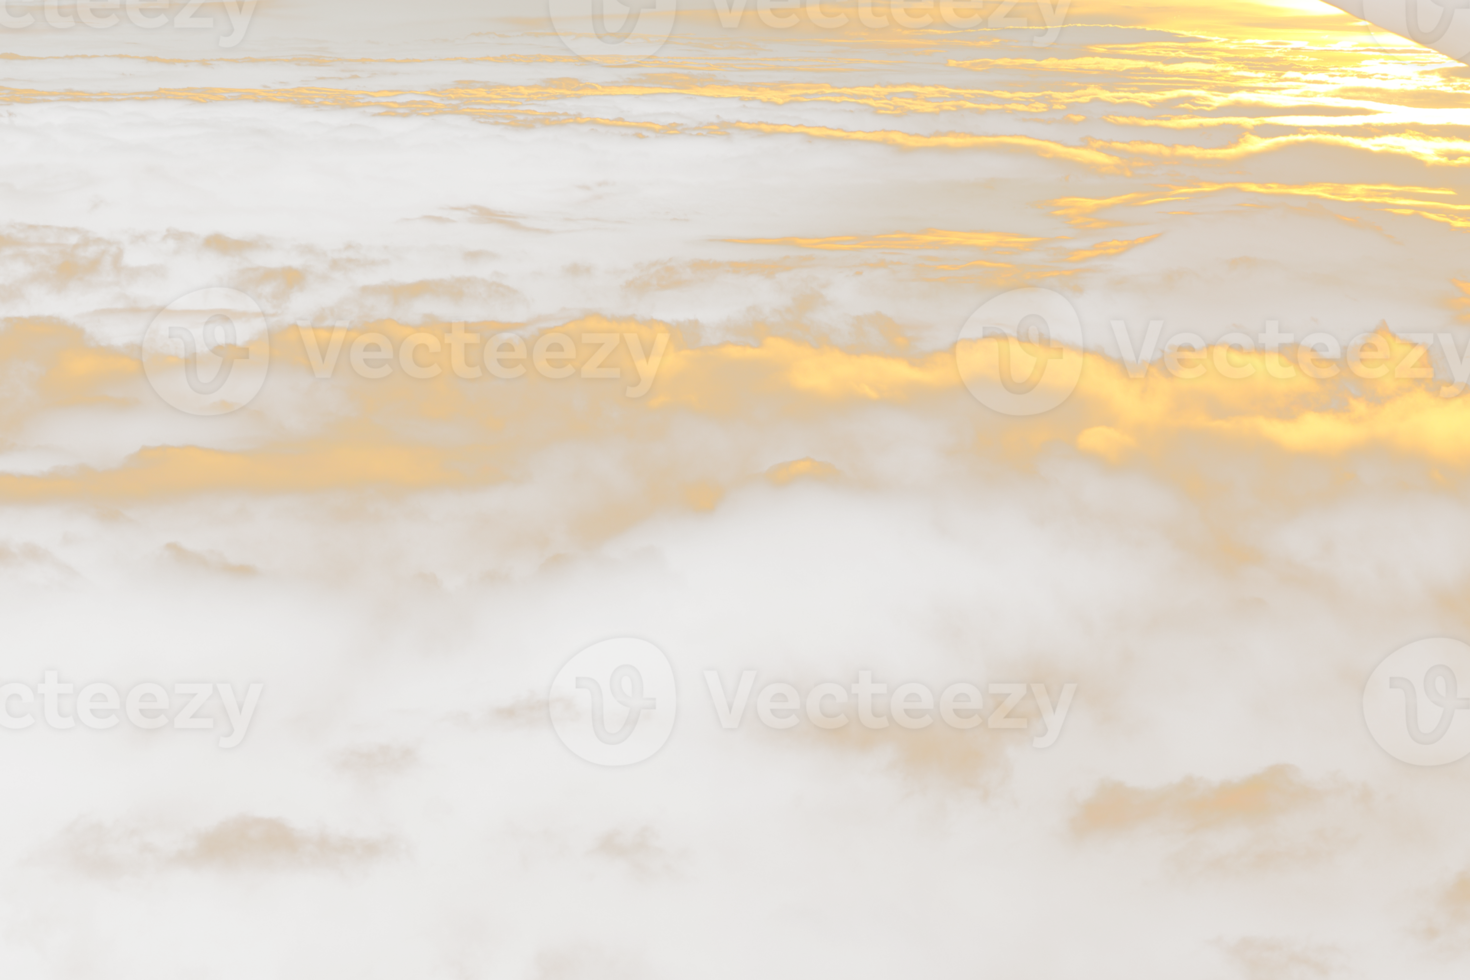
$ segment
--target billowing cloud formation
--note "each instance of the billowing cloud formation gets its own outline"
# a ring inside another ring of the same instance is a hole
[[[36,26],[4,34],[6,156],[0,167],[0,602],[11,693],[0,707],[37,720],[0,734],[13,799],[1,818],[0,959],[15,976],[552,977],[1077,975],[1107,969],[1141,977],[1460,976],[1469,943],[1460,764],[1421,771],[1381,751],[1362,721],[1362,685],[1389,652],[1427,635],[1470,638],[1467,476],[1464,66],[1392,39],[1323,4],[1087,4],[1014,6],[1019,23],[905,24],[884,5],[824,4],[788,28],[688,7],[657,54],[622,68],[577,59],[538,7],[259,4],[238,44],[214,31]],[[674,735],[654,758],[620,770],[589,765],[551,731],[549,683],[573,653],[618,635],[651,639],[672,661],[680,704]],[[262,309],[267,330],[218,341],[221,358],[270,353],[265,386],[234,411],[198,416],[176,410],[154,384],[186,364],[143,338],[161,308],[209,286],[239,291]],[[1022,286],[1052,289],[1078,312],[1079,343],[957,338],[977,307]],[[852,688],[881,683],[885,725],[818,726],[803,702],[790,729],[763,723],[758,698],[771,686]],[[1032,361],[1079,366],[1077,386],[1048,413],[1006,416],[971,395]],[[161,727],[76,721],[92,684],[166,687]],[[902,725],[891,703],[905,683],[935,692],[972,684],[986,723]],[[180,725],[183,684],[265,685],[244,742],[220,749],[229,720],[218,698]],[[755,673],[743,721],[725,727],[707,673],[730,689]],[[1059,738],[1037,745],[1066,685],[1076,685]],[[70,687],[55,725],[40,691],[50,671]]]

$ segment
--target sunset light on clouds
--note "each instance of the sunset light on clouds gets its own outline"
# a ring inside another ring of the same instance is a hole
[[[920,0],[528,0],[524,2],[275,0],[159,4],[9,0],[0,15],[0,540],[0,760],[12,788],[0,818],[0,978],[427,978],[1463,978],[1470,954],[1470,247],[1470,10],[1439,0],[1170,3]]]

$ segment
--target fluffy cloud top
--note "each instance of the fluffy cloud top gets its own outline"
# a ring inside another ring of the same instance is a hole
[[[1379,750],[1362,720],[1364,680],[1392,650],[1425,636],[1468,636],[1466,342],[1465,68],[1319,4],[1082,4],[1050,33],[1047,4],[1013,8],[1025,24],[870,26],[856,5],[824,4],[848,26],[769,27],[753,4],[732,29],[714,7],[681,9],[667,44],[648,60],[617,67],[577,59],[534,5],[260,3],[234,46],[224,4],[212,30],[58,28],[37,5],[34,26],[1,34],[6,152],[0,171],[0,617],[6,625],[3,682],[37,686],[48,670],[84,685],[264,684],[246,739],[221,750],[229,720],[215,699],[198,727],[0,730],[0,755],[14,791],[0,819],[0,960],[14,977],[530,977],[1126,975],[1227,978],[1463,975],[1470,873],[1459,768],[1416,770]],[[1016,727],[763,725],[722,726],[706,673],[729,685],[749,670],[765,685],[976,685],[991,716],[1009,683],[1076,692],[1059,739],[1038,748],[1047,709],[1033,696],[1015,705]],[[573,653],[612,636],[642,636],[666,651],[678,680],[678,725],[657,756],[621,770],[593,767],[556,741],[548,685]],[[250,296],[267,327],[219,346],[231,357],[270,352],[265,386],[236,411],[205,417],[176,411],[148,380],[183,366],[143,338],[161,308],[209,286]],[[995,338],[956,343],[968,316],[1000,292],[1051,288],[1077,310],[1082,339],[1064,350]],[[970,392],[1038,355],[1080,366],[1078,385],[1053,411],[1025,417],[994,413]],[[503,378],[484,359],[495,337],[524,350]]]

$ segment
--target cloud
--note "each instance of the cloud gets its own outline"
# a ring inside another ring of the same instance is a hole
[[[75,581],[77,577],[77,572],[46,549],[32,542],[26,542],[16,545],[0,542],[0,573],[16,583],[25,583],[42,586],[52,586]]]
[[[632,829],[614,828],[598,835],[587,852],[587,857],[597,861],[605,861],[617,866],[634,882],[640,884],[656,884],[677,883],[684,879],[684,867],[690,856],[683,851],[672,851],[661,843],[659,828],[646,825]]]
[[[1444,962],[1459,962],[1470,955],[1470,871],[1462,871],[1435,889],[1429,906],[1410,931],[1431,958]]]
[[[0,599],[8,681],[264,684],[248,740],[221,753],[216,730],[0,730],[12,798],[0,817],[0,958],[16,976],[424,977],[809,976],[1078,976],[1108,968],[1135,977],[1460,976],[1465,886],[1458,770],[1414,771],[1379,751],[1361,720],[1363,680],[1393,649],[1425,636],[1468,636],[1470,421],[1438,339],[1432,376],[1395,376],[1423,331],[1465,344],[1464,71],[1424,50],[1391,54],[1351,16],[1306,2],[1074,4],[1050,47],[1033,27],[769,29],[682,4],[675,35],[654,60],[622,68],[580,62],[539,12],[447,1],[261,4],[243,47],[223,52],[208,31],[12,32],[0,254]],[[705,670],[809,686],[870,670],[887,682],[1078,685],[1062,737],[1038,749],[1034,706],[1014,731],[722,728],[702,685]],[[657,756],[619,770],[590,766],[556,740],[549,682],[578,650],[616,635],[648,638],[668,654],[679,690],[676,731]],[[147,384],[138,345],[158,309],[208,285],[246,290],[270,324],[271,372],[248,407],[210,419],[176,412]],[[1000,292],[1029,285],[1060,292],[1083,323],[1079,386],[1054,412],[1011,418],[976,402],[962,377],[1000,381],[997,341],[955,347],[966,318]],[[618,334],[664,350],[646,392],[632,397],[641,357],[624,341],[601,362],[618,377],[581,377],[597,345],[577,345],[572,377],[457,378],[448,341],[456,323],[476,337]],[[394,347],[387,377],[352,372],[351,340],[374,332]],[[1270,322],[1293,336],[1279,361],[1224,346]],[[1337,376],[1312,377],[1295,345],[1314,333],[1338,341]],[[1348,341],[1378,331],[1385,376],[1354,375]],[[1158,350],[1125,358],[1113,322],[1132,339],[1162,320]],[[348,333],[336,367],[320,377],[314,360],[340,322]]]
[[[1336,978],[1361,976],[1349,966],[1348,956],[1339,946],[1264,936],[1243,936],[1234,940],[1217,940],[1213,944],[1222,957],[1242,980],[1332,980]]]
[[[324,829],[303,830],[280,817],[238,814],[210,826],[165,839],[152,826],[125,818],[107,823],[92,817],[78,817],[24,858],[22,867],[36,868],[68,882],[98,884],[116,889],[176,874],[189,874],[243,882],[305,876],[356,882],[384,865],[399,864],[413,856],[412,846],[398,835],[356,836]]]
[[[478,713],[458,710],[444,720],[468,732],[543,732],[551,727],[551,718],[545,697],[536,692],[528,692],[505,704],[493,704]]]
[[[1132,835],[1132,850],[1150,854],[1182,876],[1257,876],[1290,875],[1294,869],[1323,866],[1381,819],[1375,812],[1371,791],[1334,777],[1308,781],[1296,766],[1279,763],[1239,779],[1212,781],[1189,777],[1161,787],[1143,789],[1104,779],[1079,805],[1070,823],[1072,834],[1095,843],[1117,835]]]
[[[385,744],[346,749],[338,756],[337,765],[346,771],[368,775],[391,774],[402,772],[414,766],[418,761],[417,751],[412,746]]]
[[[567,947],[563,946],[545,951],[538,956],[534,974],[535,980],[578,980],[607,977],[611,980],[628,980],[644,974],[648,966],[639,957],[614,947],[599,947],[584,943]]]

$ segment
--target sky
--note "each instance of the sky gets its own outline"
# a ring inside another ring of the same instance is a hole
[[[1470,249],[1470,9],[1384,0],[1196,3],[657,2],[596,13],[589,2],[254,0],[108,8],[11,0],[0,12],[0,726],[0,971],[8,978],[298,978],[1193,977],[1214,980],[1463,976],[1470,949],[1470,719]],[[945,713],[958,684],[975,690],[980,714]]]

